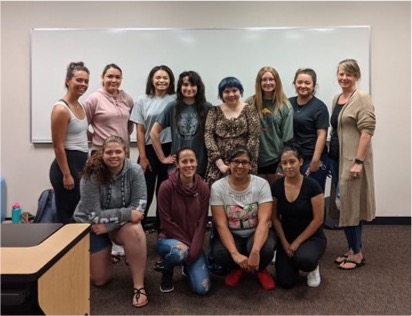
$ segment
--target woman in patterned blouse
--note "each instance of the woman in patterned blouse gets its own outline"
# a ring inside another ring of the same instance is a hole
[[[217,106],[212,107],[208,113],[205,125],[205,142],[208,153],[208,162],[206,172],[206,179],[209,185],[228,174],[229,168],[228,161],[228,155],[232,149],[239,145],[245,146],[251,151],[253,166],[256,166],[258,155],[260,126],[259,117],[255,108],[241,101],[244,90],[242,85],[238,79],[233,77],[227,77],[222,79],[218,86],[219,98],[224,102]],[[256,167],[254,167],[252,173],[256,174]]]

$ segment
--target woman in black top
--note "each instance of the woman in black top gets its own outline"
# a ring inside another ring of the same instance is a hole
[[[323,102],[314,96],[315,92],[316,82],[317,77],[315,71],[309,68],[297,69],[293,83],[296,90],[297,96],[289,99],[294,111],[293,121],[294,131],[294,138],[299,144],[302,149],[304,162],[301,168],[301,172],[306,175],[317,180],[324,192],[325,189],[326,178],[329,171],[329,162],[326,144],[327,131],[329,126],[329,115],[327,107]]]
[[[277,284],[285,288],[291,288],[297,284],[299,279],[299,270],[309,272],[307,276],[307,286],[316,287],[320,285],[321,280],[319,272],[319,260],[325,251],[327,242],[321,227],[324,219],[324,195],[318,183],[313,179],[304,176],[299,172],[303,162],[302,154],[298,145],[290,142],[285,144],[284,148],[281,152],[281,159],[280,163],[285,177],[276,181],[272,186],[273,204],[272,221],[280,242],[277,248],[275,267]]]

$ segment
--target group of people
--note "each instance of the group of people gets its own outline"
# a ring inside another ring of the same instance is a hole
[[[286,289],[298,284],[300,271],[307,272],[307,285],[313,287],[320,285],[319,261],[326,249],[327,240],[322,230],[324,219],[324,193],[327,174],[331,173],[340,212],[340,225],[344,230],[349,248],[335,260],[341,270],[352,270],[365,264],[362,248],[362,221],[372,221],[375,215],[372,139],[376,121],[370,95],[356,87],[361,75],[359,66],[354,59],[345,59],[337,65],[337,80],[342,90],[334,99],[331,117],[324,102],[315,97],[317,82],[315,70],[308,68],[297,69],[293,82],[297,96],[287,99],[279,74],[273,67],[263,67],[256,75],[255,94],[242,101],[244,88],[236,77],[226,77],[218,84],[218,94],[222,103],[213,107],[206,99],[204,82],[196,71],[186,71],[180,74],[175,91],[175,78],[171,69],[164,65],[154,67],[149,74],[144,95],[135,100],[121,89],[122,71],[116,64],[106,65],[101,76],[103,87],[93,93],[81,104],[78,99],[88,90],[89,71],[82,61],[68,65],[65,83],[68,92],[54,105],[51,116],[52,139],[56,157],[50,168],[50,179],[55,191],[58,222],[86,222],[91,224],[90,241],[90,273],[92,283],[97,286],[105,285],[112,277],[112,248],[117,245],[123,247],[133,280],[133,306],[142,307],[149,303],[144,284],[147,255],[145,230],[149,229],[147,215],[156,192],[156,221],[153,227],[158,235],[156,250],[159,256],[154,269],[161,271],[160,290],[165,293],[174,291],[173,274],[175,266],[180,266],[194,293],[206,294],[212,286],[208,262],[212,260],[226,270],[225,285],[235,287],[246,272],[255,274],[261,286],[267,290],[275,289],[275,282]],[[135,124],[137,134],[138,162],[130,161],[130,137]],[[213,218],[213,239],[209,243],[208,255],[204,249],[209,207]],[[266,268],[275,258],[275,280]],[[332,128],[329,147],[326,140],[329,124]],[[93,145],[89,156],[88,140]]]

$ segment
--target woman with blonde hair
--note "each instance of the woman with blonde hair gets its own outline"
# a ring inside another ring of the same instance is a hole
[[[283,143],[293,137],[293,111],[283,88],[282,82],[278,72],[274,67],[266,66],[260,69],[256,77],[255,88],[255,94],[247,99],[246,102],[254,106],[259,114],[260,124],[260,140],[258,160],[258,175],[268,180],[270,185],[279,177],[280,169],[278,171],[279,157],[280,149]]]
[[[360,68],[355,59],[345,59],[339,63],[337,73],[337,80],[342,90],[334,99],[331,119],[333,128],[331,140],[337,136],[337,141],[333,142],[330,150],[338,155],[332,158],[337,159],[337,163],[332,163],[332,171],[337,185],[340,196],[340,213],[339,226],[343,228],[348,244],[348,248],[346,252],[335,260],[341,270],[351,270],[364,265],[366,261],[362,251],[362,221],[372,221],[375,217],[376,208],[374,186],[372,139],[376,125],[376,118],[370,95],[366,92],[357,88],[357,83],[361,76]]]

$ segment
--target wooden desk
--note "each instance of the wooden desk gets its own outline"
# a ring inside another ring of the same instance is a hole
[[[90,315],[90,285],[89,224],[67,224],[58,229],[39,244],[29,247],[1,247],[1,276],[2,286],[33,283],[37,284],[37,295],[38,305],[45,315],[55,315],[67,314],[76,315]],[[21,230],[21,238],[31,239],[28,232],[24,237],[25,225],[37,225],[38,229],[42,229],[41,225],[50,225],[48,224],[1,224],[16,226]],[[8,238],[2,234],[2,238]]]

